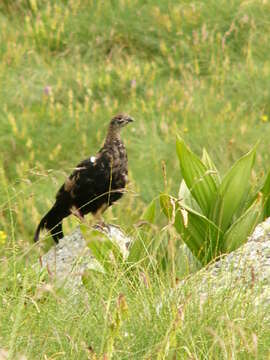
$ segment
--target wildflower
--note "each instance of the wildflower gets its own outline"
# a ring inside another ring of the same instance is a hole
[[[261,116],[261,120],[264,122],[267,122],[268,120],[268,116],[265,114]]]
[[[0,245],[4,245],[6,241],[7,236],[5,232],[1,230],[0,233]]]
[[[47,85],[44,89],[45,90],[43,90],[45,95],[49,96],[50,95],[52,90],[51,86]]]
[[[131,88],[136,88],[136,79],[132,79],[131,82]]]

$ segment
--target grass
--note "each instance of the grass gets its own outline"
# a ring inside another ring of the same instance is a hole
[[[23,354],[32,359],[52,359],[56,358],[71,359],[103,358],[103,356],[113,354],[114,359],[162,359],[166,358],[197,359],[266,359],[269,354],[269,330],[266,316],[267,310],[256,306],[254,300],[259,293],[241,288],[225,289],[218,293],[211,292],[207,300],[197,293],[195,285],[189,282],[173,295],[168,287],[168,279],[154,271],[143,278],[139,272],[130,277],[118,270],[105,276],[98,273],[92,273],[87,277],[86,292],[73,297],[70,292],[54,288],[53,284],[43,283],[29,266],[25,269],[24,264],[20,264],[23,268],[17,275],[17,286],[9,289],[12,274],[7,271],[1,280],[2,300],[5,310],[1,317],[1,342],[5,348],[12,348],[13,354]]]
[[[106,277],[93,276],[88,285],[89,299],[78,295],[75,305],[62,288],[58,290],[48,281],[48,287],[33,275],[31,266],[51,244],[48,239],[40,247],[32,246],[33,232],[40,218],[53,202],[55,192],[71,169],[83,158],[95,153],[101,145],[109,118],[121,111],[129,112],[137,122],[123,133],[129,156],[130,176],[129,194],[117,205],[106,213],[106,220],[121,225],[129,234],[134,232],[134,224],[139,221],[146,204],[164,188],[162,161],[166,166],[168,192],[176,194],[181,179],[175,149],[175,137],[178,132],[199,154],[204,145],[223,173],[238,158],[259,140],[256,171],[258,179],[269,168],[270,160],[268,141],[270,133],[269,81],[270,77],[269,44],[270,4],[266,1],[225,1],[191,2],[126,0],[101,2],[72,0],[66,1],[19,0],[0,2],[0,103],[0,232],[1,273],[0,311],[1,315],[0,345],[10,350],[12,355],[23,353],[29,358],[87,358],[89,344],[100,357],[109,347],[107,338],[114,338],[114,358],[165,358],[177,351],[177,358],[197,359],[238,358],[264,359],[268,356],[269,328],[262,319],[263,311],[252,305],[252,295],[239,291],[238,296],[212,296],[206,306],[201,309],[195,287],[184,296],[185,316],[178,320],[176,299],[172,299],[160,315],[156,314],[155,305],[169,294],[168,284],[174,284],[177,272],[149,271],[149,286],[139,283],[135,285],[124,273],[119,282],[113,283],[122,273],[111,274]],[[123,293],[129,309],[128,319],[122,320],[117,336],[110,333],[110,325],[117,310],[117,298]],[[170,269],[174,268],[174,253],[182,259],[178,239],[170,243],[172,257],[168,260]],[[73,218],[65,222],[65,232],[77,225]],[[179,272],[182,277],[185,272],[180,262]],[[159,227],[165,225],[161,217]]]

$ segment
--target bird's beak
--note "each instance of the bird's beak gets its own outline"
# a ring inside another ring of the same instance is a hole
[[[126,119],[127,123],[135,122],[133,121],[135,120],[131,117],[127,117]]]

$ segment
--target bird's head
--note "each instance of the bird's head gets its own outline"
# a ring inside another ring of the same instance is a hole
[[[134,121],[133,118],[126,114],[119,114],[112,118],[112,119],[110,123],[110,127],[114,129],[115,130],[120,129],[130,123]]]

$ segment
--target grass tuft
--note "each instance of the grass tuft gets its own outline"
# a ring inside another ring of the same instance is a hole
[[[153,234],[155,241],[160,242],[169,255],[143,272],[139,264],[134,267],[134,280],[119,270],[106,275],[94,274],[88,278],[87,295],[81,293],[74,299],[67,290],[56,288],[50,279],[39,279],[31,267],[51,244],[49,239],[38,247],[32,244],[34,230],[41,217],[54,201],[54,194],[72,168],[83,158],[94,154],[101,146],[109,118],[121,111],[130,113],[137,121],[123,135],[129,153],[130,181],[128,192],[120,202],[106,213],[106,221],[119,224],[129,233],[138,236],[134,227],[141,219],[147,204],[162,191],[177,193],[180,176],[175,150],[175,138],[178,133],[198,154],[204,146],[222,173],[260,140],[257,152],[256,173],[265,173],[269,168],[270,103],[268,86],[270,78],[270,4],[266,1],[197,1],[189,2],[128,0],[100,2],[71,0],[67,1],[5,0],[0,3],[0,103],[0,351],[9,351],[9,359],[24,355],[30,359],[62,358],[80,359],[109,357],[123,359],[175,358],[188,359],[260,359],[269,357],[269,330],[263,309],[254,305],[254,294],[240,289],[219,295],[213,294],[204,303],[193,286],[185,287],[181,296],[170,298],[171,288],[183,277],[196,270],[196,264],[186,259],[186,252],[172,229],[159,230],[166,226],[161,218],[156,221],[159,227]],[[66,233],[77,224],[74,219],[68,219],[64,224]],[[156,306],[167,299],[166,304],[158,314]],[[127,314],[123,313],[123,303],[127,306]]]

